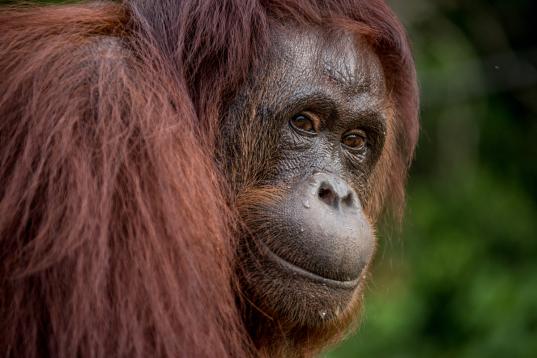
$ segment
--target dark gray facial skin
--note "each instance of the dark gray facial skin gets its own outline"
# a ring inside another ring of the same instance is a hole
[[[273,49],[263,68],[255,74],[232,104],[223,129],[223,158],[228,158],[222,165],[234,184],[235,200],[246,226],[239,251],[244,289],[252,302],[266,315],[288,327],[314,327],[338,320],[359,304],[360,291],[375,245],[373,230],[363,210],[368,196],[368,179],[382,151],[387,129],[385,80],[379,59],[366,42],[342,32],[328,34],[325,30],[288,28],[275,31]],[[359,146],[349,146],[348,135],[359,133]]]

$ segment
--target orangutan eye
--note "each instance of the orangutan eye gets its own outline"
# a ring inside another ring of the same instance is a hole
[[[360,130],[353,130],[344,134],[342,138],[342,144],[349,148],[350,148],[355,151],[361,150],[366,146],[367,138],[365,132],[364,132]]]
[[[318,132],[319,124],[317,119],[305,113],[301,113],[294,116],[290,121],[291,126],[296,130],[300,132],[305,133],[312,135],[316,134]]]

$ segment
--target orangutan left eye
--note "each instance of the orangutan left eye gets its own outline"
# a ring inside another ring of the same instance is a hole
[[[355,151],[364,149],[367,142],[367,138],[365,132],[358,130],[353,130],[344,134],[341,141],[343,145]]]

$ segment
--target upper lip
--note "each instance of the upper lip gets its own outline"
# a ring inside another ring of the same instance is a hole
[[[328,278],[321,276],[302,267],[300,267],[288,261],[276,254],[264,243],[262,243],[263,250],[268,257],[270,259],[283,267],[284,269],[292,271],[306,278],[319,283],[336,288],[350,289],[354,289],[358,284],[360,280],[360,276],[355,279],[351,280],[344,281]]]

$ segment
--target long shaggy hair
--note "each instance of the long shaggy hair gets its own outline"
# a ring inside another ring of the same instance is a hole
[[[240,314],[234,268],[236,213],[226,205],[227,186],[215,163],[215,139],[223,109],[270,47],[270,24],[292,22],[324,26],[338,26],[365,34],[381,58],[395,109],[395,142],[386,162],[374,178],[377,183],[370,210],[378,214],[387,202],[402,203],[405,174],[417,139],[417,91],[413,63],[403,28],[382,0],[197,0],[124,1],[120,2],[95,2],[78,5],[0,7],[0,351],[8,357],[179,357],[241,357],[261,354],[252,342]]]

